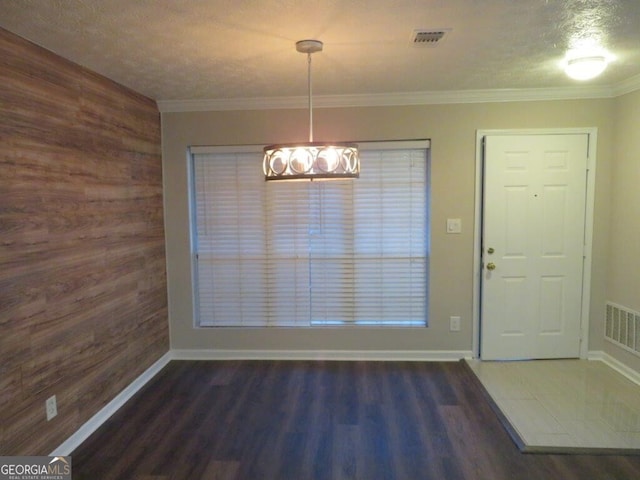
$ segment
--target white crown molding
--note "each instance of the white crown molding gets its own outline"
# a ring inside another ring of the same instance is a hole
[[[186,112],[209,111],[230,111],[253,110],[286,109],[295,109],[302,108],[308,104],[308,97],[276,97],[270,98],[266,97],[264,98],[244,98],[222,99],[198,99],[176,100],[158,100],[157,103],[160,112]],[[314,96],[314,108],[316,105],[316,99],[321,97]]]
[[[337,95],[314,96],[314,107],[321,108],[399,106],[449,104],[481,103],[559,100],[611,98],[619,91],[625,92],[640,88],[640,76],[620,87],[602,86],[586,86],[563,88],[518,89],[498,89],[425,92]],[[304,96],[291,97],[218,99],[182,100],[157,100],[157,106],[162,113],[175,112],[261,110],[278,109],[299,109],[308,107],[308,97]]]
[[[635,76],[616,84],[613,88],[613,92],[615,97],[631,93],[635,91],[640,90],[640,75]]]
[[[472,351],[420,351],[404,350],[400,351],[364,350],[248,350],[190,349],[174,349],[171,356],[175,360],[324,360],[357,361],[458,361],[464,358],[472,358]]]

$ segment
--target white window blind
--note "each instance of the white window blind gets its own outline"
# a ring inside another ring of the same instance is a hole
[[[196,299],[197,321],[200,326],[268,326],[375,325],[412,326],[427,325],[428,231],[427,150],[423,148],[362,150],[360,178],[355,180],[316,182],[265,182],[261,169],[261,154],[257,152],[233,153],[193,153],[193,189],[196,272]]]

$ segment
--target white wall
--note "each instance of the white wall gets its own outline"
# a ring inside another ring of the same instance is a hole
[[[172,348],[183,349],[338,350],[394,350],[413,351],[428,350],[471,351],[474,198],[475,178],[475,137],[477,129],[505,129],[597,127],[598,133],[597,172],[591,306],[590,350],[600,350],[604,347],[602,322],[606,293],[610,183],[612,152],[614,100],[610,99],[355,108],[314,109],[314,137],[356,141],[428,138],[432,141],[432,159],[430,301],[429,327],[418,329],[193,329],[187,182],[187,146],[194,145],[266,144],[306,139],[308,111],[293,110],[162,113],[169,303]],[[447,217],[462,218],[462,235],[446,235],[445,226]],[[451,315],[462,316],[462,332],[448,332],[448,320]]]
[[[635,311],[640,312],[640,90],[615,99],[614,124],[614,138],[613,151],[615,160],[611,170],[611,211],[609,227],[610,237],[610,247],[608,253],[607,299]],[[606,352],[640,372],[640,358],[624,351],[615,345],[605,342],[604,348]]]

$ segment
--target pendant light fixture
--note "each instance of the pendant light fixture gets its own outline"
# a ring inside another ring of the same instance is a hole
[[[324,142],[315,142],[313,138],[313,115],[311,69],[311,57],[313,53],[322,51],[323,43],[317,40],[301,40],[296,43],[296,50],[301,53],[306,53],[308,58],[308,93],[309,123],[309,141],[295,144],[275,144],[264,147],[263,168],[266,180],[300,180],[357,178],[359,176],[360,164],[358,146],[352,143]]]

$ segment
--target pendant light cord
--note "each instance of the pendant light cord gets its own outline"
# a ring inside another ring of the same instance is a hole
[[[311,53],[308,53],[308,86],[309,98],[308,102],[309,110],[309,142],[313,142],[313,114],[312,107],[313,109],[312,100],[312,91],[311,68]]]

